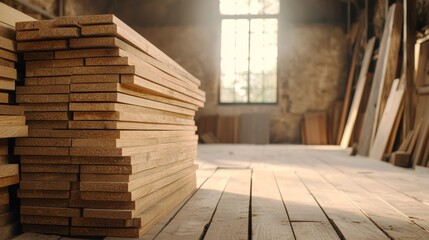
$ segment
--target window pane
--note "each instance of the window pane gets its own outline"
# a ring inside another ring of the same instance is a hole
[[[220,0],[220,13],[226,15],[232,15],[249,14],[253,15],[266,14],[279,14],[280,5],[279,2],[281,0]]]
[[[269,19],[226,19],[222,20],[221,52],[221,72],[220,101],[224,103],[275,103],[277,98],[277,34],[278,22],[274,17]]]

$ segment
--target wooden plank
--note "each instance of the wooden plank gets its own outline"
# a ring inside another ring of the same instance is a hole
[[[367,83],[367,75],[370,64],[375,43],[375,36],[368,41],[366,48],[364,57],[362,61],[362,64],[357,83],[350,110],[341,140],[340,145],[341,147],[346,148],[350,145],[351,137],[354,130],[357,118],[358,112],[363,100],[362,100],[364,93],[365,86]]]
[[[358,208],[341,192],[332,186],[314,172],[308,169],[299,169],[297,174],[317,201],[327,215],[335,225],[336,227],[346,239],[390,239]]]
[[[349,73],[345,93],[341,115],[339,125],[337,138],[336,143],[339,144],[343,135],[345,124],[346,126],[347,114],[349,111],[350,105],[350,101],[352,97],[352,89],[354,81],[357,62],[358,54],[361,47],[360,43],[363,33],[363,25],[362,21],[363,19],[361,15],[356,25],[356,41],[354,42],[354,46],[353,53],[351,61],[349,68]]]
[[[162,200],[171,195],[176,191],[182,188],[189,190],[189,186],[192,192],[195,188],[195,173],[192,173],[180,179],[157,190],[134,201],[134,205],[131,210],[111,209],[100,209],[98,206],[97,209],[86,208],[83,213],[85,217],[89,217],[109,219],[118,219],[127,220],[139,218],[141,213],[142,213],[153,207],[157,202],[164,201]]]
[[[21,215],[40,216],[44,216],[65,217],[79,217],[80,215],[80,209],[70,208],[56,208],[38,207],[22,206],[21,205],[20,210]]]
[[[20,189],[25,190],[69,190],[71,189],[70,182],[58,182],[38,181],[20,181]]]
[[[15,146],[18,147],[22,146],[37,147],[47,146],[52,147],[71,147],[72,145],[72,140],[68,138],[20,138],[15,140]]]
[[[8,51],[3,49],[0,49],[0,58],[2,58],[13,62],[17,62],[18,58],[17,60],[17,54],[13,52]]]
[[[76,27],[54,27],[50,28],[43,28],[38,30],[18,31],[17,30],[16,39],[19,41],[40,40],[53,39],[66,39],[76,37],[80,37],[80,29]]]
[[[15,41],[5,37],[1,36],[0,37],[0,48],[13,52],[16,52],[16,43]]]
[[[21,176],[20,176],[22,181],[65,181],[74,182],[78,181],[78,174],[76,173],[51,173],[31,172],[21,172]],[[59,162],[55,164],[68,164],[71,162]],[[40,162],[36,162],[39,164],[51,164],[53,163]],[[26,160],[32,157],[29,157],[25,156]],[[28,164],[29,162],[28,161],[23,164]],[[33,160],[31,163],[35,163]]]
[[[325,112],[312,112],[310,113],[306,113],[304,117],[304,121],[306,132],[305,130],[306,136],[306,142],[307,144],[316,145],[324,145],[328,144],[327,127],[327,113]]]
[[[68,103],[69,101],[69,94],[51,94],[47,95],[17,95],[16,98],[17,103],[31,103],[29,104],[38,103]]]
[[[292,226],[296,239],[340,239],[340,238],[335,232],[330,224],[325,222],[291,222]]]
[[[63,59],[47,60],[29,61],[25,61],[25,65],[27,69],[36,68],[48,68],[71,67],[75,67],[84,66],[84,59],[78,59]]]
[[[189,146],[185,146],[161,151],[141,154],[127,157],[72,157],[72,163],[76,164],[95,165],[101,165],[108,164],[112,166],[119,165],[126,165],[119,168],[127,174],[161,166],[182,159],[192,158],[195,159],[196,155],[196,146],[191,147]],[[132,175],[118,175],[116,170],[113,172],[107,168],[101,168],[105,174],[101,175],[97,174],[81,174],[81,181],[113,182],[119,178],[118,182],[129,181],[135,177]],[[96,171],[101,171],[99,167]]]
[[[180,171],[173,175],[168,176],[146,185],[144,185],[132,191],[126,193],[110,192],[81,192],[81,198],[85,200],[96,200],[100,201],[101,200],[108,199],[111,201],[134,201],[147,195],[155,191],[156,190],[174,182],[194,172],[197,169],[193,166]]]
[[[250,186],[251,176],[251,170],[237,170],[233,172],[231,177],[218,204],[217,208],[207,231],[203,239],[248,239],[249,228],[248,224],[251,184]]]
[[[8,177],[18,175],[18,164],[6,164],[4,165],[0,165],[0,178]]]
[[[384,74],[381,80],[377,103],[376,108],[376,114],[374,124],[374,130],[372,134],[372,141],[374,141],[375,135],[385,108],[391,87],[394,81],[397,77],[398,59],[401,41],[402,26],[403,18],[403,9],[401,4],[392,5],[392,22],[389,31],[388,44],[388,51],[385,56],[387,60]]]
[[[14,116],[0,115],[0,126],[24,126],[25,124],[25,116]]]
[[[126,104],[114,103],[70,103],[70,111],[129,111],[159,113],[163,112],[168,115],[175,116],[195,116],[195,111],[176,106],[171,105],[149,100],[141,100],[135,102],[135,106]],[[176,113],[174,114],[168,114],[169,113]],[[127,99],[132,99],[131,97]]]
[[[119,48],[97,48],[95,49],[80,49],[57,51],[53,52],[54,56],[53,58],[48,58],[51,59],[73,59],[77,58],[98,57],[118,57],[120,56],[120,52]],[[31,60],[29,59],[24,59],[27,60]]]
[[[117,112],[74,112],[73,116],[73,120],[97,120],[120,121],[128,121],[137,122],[156,123],[177,124],[184,125],[194,125],[194,121],[192,119],[188,119],[171,116],[164,114],[151,113],[147,113]]]
[[[121,56],[128,56],[137,57],[165,72],[171,75],[176,77],[181,80],[185,83],[192,83],[191,87],[196,82],[191,82],[188,77],[194,78],[193,76],[186,72],[188,74],[183,74],[176,69],[172,68],[170,64],[165,62],[159,61],[149,56],[145,53],[140,50],[117,38],[113,37],[99,37],[97,38],[83,38],[71,40],[70,44],[72,48],[83,48],[106,47],[118,47],[124,50],[129,53],[122,52]],[[199,84],[195,85],[199,87]]]
[[[19,181],[19,176],[18,174],[13,176],[1,177],[0,180],[0,187],[4,187],[13,185],[18,183]]]
[[[50,60],[55,58],[54,53],[53,51],[45,51],[41,52],[25,52],[24,55],[24,59],[25,61],[32,60]]]
[[[9,138],[20,137],[24,137],[28,136],[28,126],[0,126],[0,138]]]
[[[15,63],[11,61],[4,59],[0,58],[0,65],[3,66],[11,68],[14,68],[15,67]]]
[[[24,115],[24,110],[23,108],[19,106],[9,105],[0,105],[0,115]]]
[[[194,110],[197,110],[197,108],[203,106],[203,103],[199,101],[186,98],[186,100],[180,99],[180,101],[172,99],[167,96],[160,96],[152,95],[150,92],[142,91],[142,88],[137,88],[130,86],[126,84],[110,83],[98,83],[94,84],[85,84],[88,90],[92,91],[94,96],[110,96],[113,94],[100,94],[106,92],[118,92],[145,99],[177,106],[179,106]],[[71,94],[74,96],[87,96],[83,94],[79,95],[75,94]],[[100,92],[97,94],[93,93],[95,92]],[[125,95],[120,97],[125,98]],[[110,101],[116,101],[115,99]]]
[[[160,138],[136,139],[131,140],[129,139],[125,140],[117,139],[104,139],[106,140],[100,139],[72,139],[72,147],[85,147],[89,146],[94,147],[115,148],[128,147],[147,146],[166,143],[177,143],[189,141],[196,141],[198,136],[192,135],[189,136]],[[15,144],[18,146],[21,144],[22,141]],[[35,138],[36,141],[40,138]],[[23,139],[17,139],[20,140],[25,140]]]
[[[122,139],[145,138],[164,137],[193,135],[196,133],[192,131],[136,131],[114,130],[109,130],[101,131],[93,130],[95,131],[86,130],[88,131],[74,130],[62,130],[40,129],[29,129],[29,137],[49,137],[72,138],[78,138],[83,139],[87,138],[94,139]]]
[[[409,238],[420,239],[424,239],[428,237],[429,233],[409,219],[406,218],[404,214],[402,214],[394,209],[391,204],[387,203],[382,199],[364,190],[359,186],[350,180],[350,176],[341,174],[332,175],[325,175],[328,179],[328,181],[346,194],[354,204],[367,214],[368,217],[372,219],[376,224],[392,238],[397,239]]]
[[[119,83],[120,81],[120,75],[111,74],[109,75],[75,75],[71,76],[71,81],[69,82],[73,84],[84,83]]]
[[[201,187],[182,208],[182,209],[156,237],[157,240],[177,238],[197,239],[202,235],[206,224],[209,222],[212,216],[215,211],[219,201],[232,172],[228,170],[217,170],[212,177],[205,182]],[[192,218],[192,222],[188,220]]]
[[[273,173],[269,171],[255,170],[252,177],[252,239],[290,239],[294,238],[291,226],[284,206],[282,202],[281,196],[274,177]],[[271,186],[273,187],[266,187]]]
[[[87,17],[83,16],[78,20],[79,24],[86,25],[96,25],[94,26],[82,26],[82,36],[116,36],[132,44],[136,47],[162,62],[168,64],[168,67],[173,70],[178,72],[182,75],[188,78],[196,84],[200,86],[200,82],[179,65],[144,38],[120,20],[113,15],[98,15],[97,18],[99,19],[104,18],[102,21],[103,25],[94,22],[95,17]]]
[[[31,104],[23,103],[25,104],[20,104],[20,107],[23,107],[27,113],[30,112],[67,112],[69,109],[69,104],[67,103],[39,103]]]
[[[30,121],[50,121],[65,120],[70,120],[68,112],[26,112],[25,115],[26,119]]]
[[[68,42],[65,40],[45,40],[47,41],[42,41],[22,42],[18,42],[17,45],[17,50],[20,51],[46,51],[59,50],[63,50],[68,49]]]
[[[90,129],[92,130],[97,129],[104,130],[108,129],[113,130],[115,129],[120,130],[165,130],[186,131],[196,131],[198,127],[194,126],[175,125],[169,124],[161,124],[145,123],[129,122],[107,121],[68,121],[68,129]]]
[[[10,7],[3,3],[0,3],[0,12],[1,14],[0,21],[6,24],[7,24],[13,28],[15,27],[16,22],[25,21],[34,21],[35,19],[17,10]]]
[[[50,85],[65,85],[70,84],[71,80],[71,77],[69,76],[61,76],[57,77],[39,77],[29,78],[25,78],[25,85],[28,86],[49,86],[50,88]]]
[[[13,91],[15,90],[15,81],[11,79],[3,78],[0,77],[0,90]]]
[[[68,217],[45,216],[39,216],[25,215],[21,215],[20,218],[20,223],[25,224],[32,224],[51,225],[57,225],[68,226],[69,224],[70,218]]]
[[[8,104],[9,102],[10,97],[8,93],[4,93],[0,92],[0,103]]]
[[[416,1],[403,1],[403,16],[404,20],[403,29],[403,39],[402,70],[402,75],[404,76],[406,83],[405,94],[404,123],[406,132],[410,131],[413,127],[414,122],[415,108],[414,104],[415,102],[415,96],[414,98],[416,88],[414,78],[414,64],[415,50],[414,45],[416,41],[415,31],[417,18],[415,13],[417,12],[416,7]]]
[[[129,192],[134,190],[144,185],[155,181],[161,179],[174,173],[185,169],[193,166],[193,159],[185,159],[187,160],[177,162],[159,167],[155,169],[150,169],[146,171],[143,177],[143,172],[141,173],[142,177],[128,182],[91,182],[87,181],[83,182],[81,180],[79,190],[82,191],[107,192]]]
[[[403,102],[403,98],[405,89],[401,86],[399,86],[399,78],[393,82],[391,90],[391,94],[390,94],[382,117],[380,122],[380,126],[378,129],[376,136],[374,140],[373,146],[370,150],[369,156],[372,158],[379,159],[381,160],[386,150],[389,139],[393,131],[395,120],[400,113],[399,110]]]
[[[369,154],[371,144],[372,144],[377,129],[373,127],[378,126],[379,118],[378,120],[379,114],[380,106],[376,106],[382,103],[380,93],[388,83],[392,83],[393,79],[385,81],[386,77],[391,77],[391,73],[395,72],[397,71],[393,71],[393,67],[396,69],[394,62],[397,61],[397,57],[389,57],[391,47],[393,49],[392,54],[399,51],[399,47],[395,47],[389,43],[393,33],[393,27],[398,11],[398,4],[394,4],[389,9],[389,13],[385,24],[382,38],[380,43],[379,58],[376,65],[375,71],[367,106],[366,113],[364,118],[360,135],[361,137],[358,146],[358,154],[366,156]],[[389,76],[387,74],[389,68]]]

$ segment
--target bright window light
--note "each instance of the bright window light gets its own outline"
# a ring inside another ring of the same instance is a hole
[[[277,52],[279,0],[220,0],[220,11],[223,16],[221,26],[221,60],[220,64],[221,70],[220,99],[221,103],[277,103]]]

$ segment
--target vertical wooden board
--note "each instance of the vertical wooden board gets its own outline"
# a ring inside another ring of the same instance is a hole
[[[185,204],[181,210],[159,234],[155,239],[161,240],[165,239],[167,240],[176,238],[179,239],[197,239],[203,234],[206,223],[209,223],[216,209],[217,205],[231,174],[231,170],[217,170],[213,176],[208,179],[189,201]]]
[[[250,186],[251,178],[251,170],[234,170],[219,203],[217,209],[208,229],[204,239],[248,239],[249,225],[248,223],[251,185]]]
[[[376,108],[376,112],[374,124],[374,129],[377,130],[382,116],[384,111],[391,87],[394,81],[397,77],[396,75],[399,62],[398,60],[401,41],[403,14],[402,8],[402,4],[393,4],[389,10],[393,12],[393,18],[390,24],[389,28],[388,51],[384,57],[386,58],[386,66],[385,70],[381,79],[381,85],[379,90],[377,103]],[[374,140],[376,131],[373,131],[372,141]]]
[[[273,173],[269,171],[254,170],[252,178],[252,239],[258,240],[259,239],[293,239],[294,237],[291,226],[276,183]]]
[[[306,113],[304,117],[305,130],[306,134],[306,143],[312,145],[324,145],[328,144],[327,125],[327,113],[325,112],[313,112],[309,113]]]
[[[369,156],[372,158],[379,159],[381,160],[388,144],[389,138],[393,130],[395,121],[399,112],[402,102],[404,94],[404,90],[403,86],[399,86],[399,79],[396,79],[391,88],[391,92],[388,100],[382,117],[380,122],[380,126],[377,131],[377,133],[374,140],[373,147],[371,148]]]
[[[383,91],[385,79],[389,61],[397,61],[397,58],[393,59],[389,59],[390,46],[391,48],[390,42],[395,14],[397,11],[398,4],[394,4],[389,9],[388,15],[385,22],[383,34],[380,44],[379,53],[379,57],[376,66],[374,76],[372,83],[365,116],[363,121],[362,130],[360,134],[360,140],[358,146],[358,153],[364,156],[368,156],[376,131],[375,126],[378,126],[378,120],[380,106],[379,105],[381,100],[380,91]],[[392,74],[393,69],[389,70]]]
[[[352,89],[355,76],[355,74],[357,63],[357,59],[360,48],[360,38],[362,37],[363,33],[363,26],[362,22],[363,18],[361,16],[358,23],[356,23],[357,25],[357,29],[356,40],[354,43],[354,47],[352,59],[350,65],[349,75],[348,78],[346,87],[346,91],[343,103],[343,106],[340,119],[338,130],[337,140],[337,144],[340,144],[347,118],[347,113],[349,112],[350,102],[352,95]]]
[[[220,143],[238,143],[238,142],[239,120],[237,116],[218,116],[217,121],[217,131],[215,134]]]
[[[355,128],[355,124],[364,93],[364,89],[367,81],[367,75],[370,64],[375,43],[375,36],[369,40],[365,51],[365,55],[362,61],[362,66],[360,71],[356,88],[351,105],[350,110],[341,140],[340,145],[341,147],[346,148],[349,146],[351,139],[352,134]]]

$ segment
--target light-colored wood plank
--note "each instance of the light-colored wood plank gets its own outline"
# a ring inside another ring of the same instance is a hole
[[[401,115],[400,109],[403,102],[404,92],[405,91],[404,86],[399,86],[399,78],[393,82],[393,83],[389,97],[385,106],[383,115],[380,121],[380,125],[377,130],[372,148],[370,150],[369,156],[372,158],[383,160],[382,159],[387,147],[389,139],[392,135],[392,134],[396,135],[396,131],[394,131],[394,125],[399,113]]]
[[[225,189],[212,220],[206,233],[204,239],[248,239],[249,227],[249,211],[251,184],[251,170],[247,169],[248,170],[238,170],[234,171]]]
[[[345,148],[349,147],[352,135],[355,128],[358,113],[361,106],[363,100],[364,90],[367,83],[367,75],[371,61],[374,47],[375,43],[375,36],[368,41],[366,48],[364,57],[362,61],[362,64],[357,83],[349,113],[340,144],[341,147]]]
[[[273,172],[269,171],[254,170],[252,178],[252,239],[293,239],[294,237],[291,226],[276,183]]]
[[[186,239],[198,239],[203,234],[205,226],[210,221],[231,174],[231,170],[217,170],[213,176],[208,179],[189,201],[185,204],[181,210],[163,230],[154,238],[160,240],[165,239],[179,238]]]

